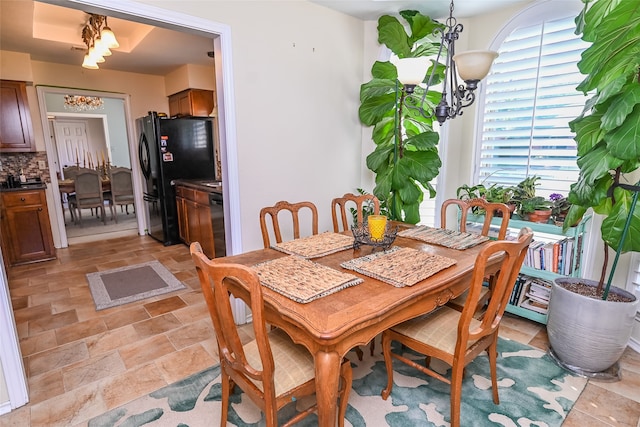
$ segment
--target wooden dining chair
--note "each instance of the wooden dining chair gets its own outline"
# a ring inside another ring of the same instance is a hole
[[[267,331],[264,314],[264,303],[261,284],[256,272],[249,267],[238,264],[213,262],[205,256],[199,243],[195,242],[190,245],[190,250],[215,331],[221,368],[222,402],[220,426],[226,426],[230,393],[237,384],[265,415],[267,427],[277,426],[277,412],[286,405],[316,392],[314,358],[306,348],[293,342],[288,335],[279,328]],[[229,294],[242,299],[250,305],[255,339],[243,345],[234,321]],[[339,394],[338,425],[343,427],[352,381],[351,363],[346,359],[342,362],[340,374],[341,384]],[[317,410],[315,404],[298,413],[282,426],[290,426]],[[229,287],[234,282],[238,288]]]
[[[112,167],[109,171],[110,190],[105,197],[108,199],[112,217],[118,223],[116,206],[125,207],[126,209],[126,213],[128,216],[128,205],[133,205],[135,214],[134,194],[132,180],[132,173],[131,169],[122,167]]]
[[[485,199],[479,198],[465,200],[457,199],[449,199],[443,202],[441,209],[441,228],[447,228],[447,216],[449,212],[449,206],[456,206],[458,209],[457,213],[458,220],[457,225],[458,231],[466,232],[467,223],[467,219],[470,212],[479,211],[483,212],[484,217],[482,230],[480,234],[484,236],[490,236],[491,226],[494,218],[501,218],[497,235],[494,237],[500,240],[504,240],[507,234],[510,215],[509,207],[505,204],[488,202]],[[483,287],[478,303],[477,312],[481,312],[489,297],[493,284],[493,277],[487,277],[487,286]],[[468,298],[468,291],[457,298],[449,302],[449,306],[461,312]]]
[[[356,195],[351,193],[347,193],[340,197],[332,199],[331,208],[334,232],[349,231],[354,223],[361,224],[365,221],[365,209],[372,214],[378,215],[380,211],[380,203],[378,199],[375,195],[369,194]]]
[[[499,325],[533,235],[532,230],[526,227],[521,230],[517,241],[508,241],[502,240],[489,242],[479,253],[470,281],[469,302],[461,312],[445,305],[421,317],[404,322],[383,332],[382,343],[385,364],[387,372],[387,385],[381,394],[385,401],[391,393],[393,385],[393,373],[392,358],[396,359],[424,373],[451,385],[450,396],[450,404],[451,408],[450,421],[452,427],[460,427],[460,408],[462,383],[465,366],[486,349],[488,355],[494,404],[499,404],[497,381],[497,348]],[[502,256],[494,287],[485,313],[481,321],[474,318],[475,311],[473,302],[478,300],[485,276],[489,273],[490,259],[496,256]],[[402,354],[391,353],[391,341],[395,341],[427,357],[425,367]],[[451,365],[451,377],[447,378],[429,368],[431,356],[441,360]]]
[[[334,198],[331,203],[331,209],[334,233],[352,230],[351,226],[355,224],[362,224],[365,219],[365,210],[369,210],[371,214],[378,215],[380,211],[380,205],[379,200],[375,195],[369,194],[364,194],[358,195],[350,193],[346,193],[342,197]],[[375,340],[371,340],[369,347],[371,356],[373,356],[375,349]],[[363,351],[358,347],[355,348],[358,359],[363,361]]]
[[[75,195],[71,196],[70,200],[70,204],[76,211],[75,217],[78,224],[82,225],[82,209],[87,208],[95,208],[100,210],[103,222],[106,226],[106,217],[105,212],[101,178],[99,173],[93,169],[83,168],[77,174],[74,180]]]
[[[270,248],[272,244],[270,234],[271,232],[276,240],[273,244],[283,242],[283,231],[286,229],[280,225],[280,214],[285,211],[289,213],[292,219],[291,228],[286,228],[292,232],[293,239],[300,238],[301,228],[301,217],[307,216],[310,218],[310,235],[318,235],[318,212],[316,206],[311,202],[307,201],[292,203],[285,201],[279,201],[273,206],[269,207],[265,207],[260,210],[260,223],[263,240],[264,248]],[[267,216],[271,218],[271,231],[268,225]],[[305,230],[309,231],[307,227]]]

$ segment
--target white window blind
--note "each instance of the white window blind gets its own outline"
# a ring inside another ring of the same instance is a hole
[[[515,29],[500,45],[499,54],[485,83],[484,106],[479,154],[476,173],[476,181],[491,184],[514,185],[528,176],[536,175],[541,177],[539,194],[545,196],[553,192],[568,193],[570,184],[577,180],[576,147],[568,123],[581,113],[586,98],[574,88],[584,79],[577,68],[580,55],[587,45],[575,33],[574,17],[545,21],[538,24]]]

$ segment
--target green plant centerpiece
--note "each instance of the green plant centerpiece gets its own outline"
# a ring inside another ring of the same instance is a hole
[[[610,286],[620,253],[640,250],[640,209],[634,209],[639,187],[625,184],[629,175],[639,170],[640,161],[640,1],[584,0],[585,4],[583,11],[576,19],[577,31],[590,45],[583,53],[578,66],[585,78],[576,89],[590,95],[582,114],[570,123],[577,145],[579,179],[572,185],[568,198],[571,205],[564,223],[565,229],[580,220],[589,208],[604,217],[601,228],[604,252],[604,262],[599,282],[580,279],[556,280],[551,295],[547,328],[552,352],[563,365],[577,371],[594,375],[613,369],[627,345],[633,325],[638,302],[634,295],[619,287]],[[616,258],[605,286],[609,249],[616,251]]]
[[[373,192],[387,208],[390,219],[415,224],[420,221],[419,208],[426,189],[431,197],[435,197],[435,190],[431,182],[439,173],[441,162],[437,149],[439,134],[433,130],[433,117],[426,118],[417,110],[406,106],[407,89],[398,81],[396,66],[389,61],[376,61],[371,70],[373,79],[361,86],[359,116],[362,123],[373,128],[372,137],[377,147],[366,159],[367,167],[375,173],[375,187]],[[409,58],[436,55],[440,44],[440,38],[434,36],[434,30],[445,26],[416,11],[400,11],[400,16],[406,20],[410,34],[406,31],[404,26],[396,17],[385,15],[378,19],[378,41],[386,46],[399,58]],[[440,92],[429,90],[423,107],[425,111],[432,111],[441,97]],[[444,64],[431,64],[437,68],[432,85],[437,83],[443,78]],[[422,99],[424,89],[416,85],[412,99]],[[431,70],[425,70],[425,75]]]

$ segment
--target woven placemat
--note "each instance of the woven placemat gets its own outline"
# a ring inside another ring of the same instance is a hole
[[[299,303],[307,303],[316,299],[329,295],[342,289],[362,283],[364,280],[351,274],[345,273],[297,256],[289,256],[253,265],[260,279],[261,284]]]
[[[469,232],[462,232],[440,228],[434,228],[422,225],[417,227],[401,231],[398,235],[422,241],[428,243],[434,244],[460,250],[464,250],[489,240],[489,237]]]
[[[341,264],[343,268],[349,269],[385,282],[397,287],[411,286],[455,264],[456,260],[410,248],[394,247],[387,251],[375,253],[348,261]]]
[[[331,232],[327,232],[307,237],[293,240],[272,245],[272,248],[291,255],[295,255],[306,258],[315,258],[324,256],[344,250],[353,248],[354,237],[350,236]]]

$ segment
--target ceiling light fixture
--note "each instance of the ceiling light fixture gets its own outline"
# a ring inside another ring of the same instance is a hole
[[[436,59],[427,79],[426,73],[429,58],[421,57],[400,59],[397,64],[398,74],[398,80],[402,83],[407,94],[405,98],[405,105],[409,108],[417,110],[425,117],[436,117],[439,123],[443,124],[447,119],[451,119],[463,114],[462,109],[471,105],[475,100],[475,91],[480,81],[487,76],[494,59],[498,56],[498,52],[477,50],[455,54],[455,43],[463,29],[463,25],[458,23],[453,16],[454,4],[452,0],[450,4],[450,14],[445,23],[445,30],[437,29],[434,34],[441,33],[441,42]],[[434,77],[443,53],[443,49],[446,49],[444,77],[442,84],[442,97],[432,113],[424,111],[424,105],[429,89],[435,82]],[[416,86],[426,81],[426,86],[421,98],[417,98],[413,93]],[[467,85],[458,84],[458,74]]]
[[[89,111],[100,109],[104,109],[104,100],[100,97],[95,96],[71,95],[64,95],[64,108],[68,110],[76,112]]]
[[[82,30],[82,39],[88,49],[84,57],[82,67],[90,69],[97,69],[100,67],[96,64],[105,62],[104,57],[112,54],[111,50],[120,47],[113,32],[107,25],[107,17],[102,15],[90,14],[89,20]]]

